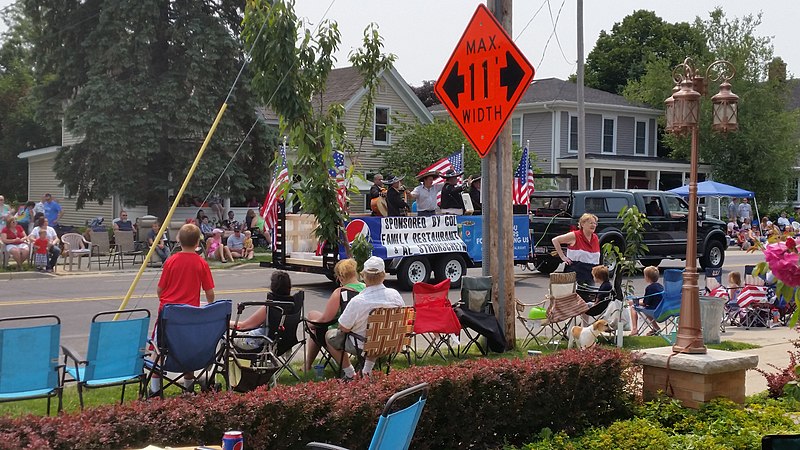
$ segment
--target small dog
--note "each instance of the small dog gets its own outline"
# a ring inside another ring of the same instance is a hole
[[[609,330],[608,323],[605,319],[600,319],[589,327],[573,326],[570,331],[568,346],[567,348],[572,348],[573,344],[578,348],[583,349],[590,348],[596,343],[596,339],[601,333]]]

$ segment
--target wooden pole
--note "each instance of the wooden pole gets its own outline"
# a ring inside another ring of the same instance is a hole
[[[515,348],[516,340],[515,323],[513,233],[513,203],[512,199],[513,159],[510,121],[499,135],[494,147],[489,154],[489,165],[494,167],[493,180],[488,194],[492,201],[490,205],[492,209],[492,223],[498,225],[496,236],[492,235],[490,251],[494,260],[491,266],[495,296],[496,314],[504,325],[507,349]],[[508,33],[512,35],[512,0],[494,0],[488,2],[489,8]]]

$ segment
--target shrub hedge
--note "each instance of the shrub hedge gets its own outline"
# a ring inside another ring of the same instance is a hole
[[[260,388],[246,394],[224,393],[150,400],[96,408],[82,413],[50,417],[28,416],[13,419],[0,417],[0,448],[73,449],[137,448],[149,444],[166,445],[218,444],[225,429],[244,430],[246,447],[256,449],[278,449],[301,448],[309,441],[325,441],[354,448],[367,448],[379,414],[388,397],[395,392],[421,382],[431,383],[429,396],[412,444],[414,449],[492,448],[529,442],[544,428],[571,433],[632,417],[633,409],[630,381],[633,368],[630,354],[616,350],[598,349],[580,352],[572,350],[541,357],[465,361],[447,366],[414,367],[349,383],[332,380],[277,387],[271,390]]]

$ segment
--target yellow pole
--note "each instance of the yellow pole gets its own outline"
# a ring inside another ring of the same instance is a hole
[[[166,230],[170,222],[176,208],[183,196],[187,186],[200,162],[201,158],[209,143],[227,107],[227,103],[223,103],[217,115],[186,176],[180,189],[176,195],[168,213],[162,222],[162,224],[154,240],[154,244],[160,241]],[[155,244],[150,248],[141,265],[118,310],[123,311],[126,307],[155,249]],[[118,313],[114,316],[114,320],[118,320],[120,314]]]

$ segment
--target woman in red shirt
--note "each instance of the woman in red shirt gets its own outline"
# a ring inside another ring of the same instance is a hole
[[[556,251],[561,259],[566,265],[565,272],[574,271],[579,284],[593,285],[594,281],[591,272],[593,267],[600,264],[601,256],[599,240],[595,232],[597,225],[597,216],[586,212],[579,218],[579,229],[556,237],[552,239]],[[567,245],[566,255],[563,251],[562,245]]]
[[[24,229],[17,223],[15,218],[12,217],[7,220],[6,225],[0,232],[0,240],[5,246],[6,252],[17,262],[17,270],[21,272],[23,263],[29,256],[29,247],[26,241],[27,236]]]

